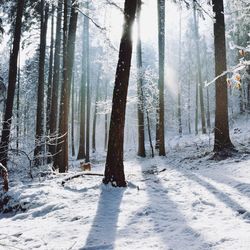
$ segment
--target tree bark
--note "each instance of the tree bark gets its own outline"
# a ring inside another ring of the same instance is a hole
[[[86,77],[86,101],[86,154],[85,161],[87,164],[90,160],[90,110],[91,106],[90,95],[90,71],[89,66],[90,68],[89,55],[89,49],[90,51],[89,44],[89,18],[85,17],[86,19],[86,49],[87,47],[86,54]],[[89,5],[89,1],[87,1],[86,6],[88,12]]]
[[[225,151],[232,150],[234,147],[231,141],[229,133],[228,114],[228,104],[227,87],[226,76],[223,76],[216,80],[216,105],[215,118],[214,141],[214,152],[220,152]],[[214,33],[215,57],[215,72],[216,76],[220,75],[227,69],[226,64],[226,56],[225,33],[225,28],[224,11],[223,0],[213,0],[213,10],[215,14]]]
[[[50,125],[50,121],[51,113],[50,115],[51,109],[52,90],[53,68],[53,59],[54,41],[54,9],[55,9],[54,5],[52,5],[51,16],[51,34],[50,47],[49,66],[48,84],[47,87],[47,100],[46,119],[46,134],[49,135]]]
[[[137,93],[138,101],[137,105],[138,125],[138,148],[137,155],[141,157],[145,157],[146,156],[145,149],[145,137],[144,130],[145,132],[144,123],[144,108],[143,91],[142,84],[143,86],[142,65],[142,49],[141,40],[140,27],[140,23],[141,3],[142,5],[141,0],[137,0],[137,26],[138,30],[137,35]]]
[[[194,21],[195,40],[196,48],[197,67],[198,79],[198,85],[200,104],[200,111],[201,117],[202,133],[205,134],[206,132],[206,128],[205,113],[204,104],[203,91],[203,87],[201,71],[200,53],[199,36],[198,25],[196,15],[196,5],[194,1],[193,11]],[[198,127],[197,130],[198,132]]]
[[[105,125],[104,130],[105,128],[104,144],[104,148],[105,152],[107,149],[108,133],[108,115],[106,110],[105,114],[105,118],[104,116],[105,121]],[[107,81],[105,81],[105,101],[107,104]]]
[[[13,107],[15,92],[16,85],[17,67],[17,60],[19,51],[21,35],[22,21],[23,12],[24,8],[24,0],[19,0],[17,3],[17,10],[15,23],[14,34],[13,47],[10,56],[8,86],[7,96],[5,109],[3,125],[0,150],[0,161],[3,165],[3,166],[7,167],[7,160],[9,144],[11,124],[12,122],[13,111]]]
[[[39,60],[39,70],[38,81],[37,100],[36,123],[36,136],[35,141],[34,160],[34,164],[37,166],[41,164],[42,164],[42,155],[44,152],[44,137],[43,139],[44,133],[44,79],[45,77],[44,72],[45,68],[46,42],[47,29],[48,15],[49,6],[47,3],[44,11],[44,0],[41,0],[41,16],[40,37]]]
[[[86,111],[85,113],[86,107],[86,66],[87,68],[86,61],[86,38],[87,28],[86,21],[86,17],[84,17],[83,20],[83,25],[82,54],[82,73],[81,77],[80,96],[80,137],[78,154],[77,159],[83,159],[86,157],[85,150],[85,141],[86,116]]]
[[[75,107],[75,103],[74,96],[75,98],[74,84],[75,86],[74,81],[74,76],[73,74],[72,81],[72,87],[71,104],[71,142],[72,156],[75,156],[75,152],[74,139],[74,122],[75,110],[74,105]]]
[[[164,122],[164,88],[165,56],[165,0],[158,0],[158,43],[159,65],[159,79],[158,83],[159,93],[159,127],[158,131],[159,141],[159,154],[160,156],[164,156],[166,155],[165,151],[165,147]]]
[[[19,115],[20,109],[20,79],[21,75],[20,60],[21,54],[19,50],[18,62],[19,60],[18,65],[18,74],[17,87],[16,104],[16,118],[17,122],[16,129],[16,147],[18,153],[19,145],[19,139],[20,123],[20,119]]]
[[[56,32],[55,45],[54,58],[54,62],[53,77],[52,84],[51,105],[50,114],[49,129],[50,139],[49,152],[53,157],[54,162],[55,161],[56,145],[57,130],[58,112],[58,100],[60,77],[60,61],[61,45],[61,37],[62,15],[62,11],[63,1],[58,1],[57,11]]]
[[[100,76],[101,68],[100,70],[99,68],[98,73],[96,88],[96,96],[94,110],[93,122],[92,133],[92,152],[95,153],[96,151],[96,128],[97,112],[97,106],[99,95],[99,88],[100,80]]]
[[[70,15],[69,29],[67,25],[68,21],[67,15],[68,13],[68,1],[64,0],[64,12],[63,35],[63,82],[61,92],[60,112],[59,123],[59,136],[57,146],[57,155],[55,163],[55,167],[58,168],[60,173],[68,172],[68,127],[69,105],[70,95],[72,78],[74,58],[75,42],[77,23],[78,12],[77,11],[78,4],[76,1],[73,5],[74,0],[72,0],[71,17]]]
[[[178,105],[177,109],[178,116],[179,134],[181,137],[182,133],[182,125],[181,108],[181,76],[181,67],[182,69],[181,60],[181,47],[182,39],[181,35],[182,31],[182,18],[181,11],[180,9],[179,26],[179,53],[178,57],[179,61],[178,63],[179,69],[178,89]]]
[[[118,64],[117,65],[115,83],[113,94],[112,107],[109,135],[107,156],[106,161],[104,177],[103,182],[106,184],[111,183],[113,186],[124,187],[127,185],[125,178],[123,160],[124,129],[125,124],[125,120],[126,102],[128,89],[130,70],[131,61],[132,53],[132,27],[135,17],[136,8],[137,4],[137,0],[125,0],[124,11],[124,22],[123,31],[120,43]]]

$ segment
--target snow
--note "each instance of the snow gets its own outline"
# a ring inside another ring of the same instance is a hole
[[[211,138],[204,136],[196,137],[184,136],[180,139],[175,138],[169,141],[167,157],[159,157],[143,159],[135,157],[131,153],[126,153],[125,170],[128,183],[128,188],[115,188],[103,185],[101,181],[102,177],[87,175],[67,181],[63,187],[61,183],[65,178],[80,171],[79,162],[74,162],[74,167],[68,175],[57,174],[35,180],[31,182],[27,178],[21,181],[17,179],[10,182],[9,196],[13,197],[12,203],[18,202],[25,211],[12,212],[0,214],[0,249],[87,249],[91,250],[128,249],[151,249],[182,250],[209,249],[246,250],[250,249],[250,155],[243,150],[231,158],[218,162],[209,160],[211,148],[209,144]],[[249,146],[249,138],[247,133],[234,133],[233,137],[235,145],[239,148],[242,141]],[[92,173],[103,173],[105,156],[98,155],[98,161],[92,165]]]

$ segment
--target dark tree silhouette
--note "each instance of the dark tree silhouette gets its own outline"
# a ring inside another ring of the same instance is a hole
[[[53,157],[54,161],[55,159],[56,145],[56,134],[57,130],[58,110],[58,100],[60,76],[60,60],[61,44],[61,40],[62,34],[61,36],[62,16],[62,11],[63,1],[58,1],[57,11],[56,30],[55,46],[54,55],[54,60],[53,77],[52,84],[51,105],[50,112],[49,129],[49,133],[53,138],[54,139],[50,138],[49,152]]]
[[[68,22],[67,18],[68,12],[68,1],[66,0],[64,2],[64,13],[63,36],[63,82],[61,92],[60,112],[59,121],[59,136],[57,146],[57,156],[55,162],[55,167],[58,168],[60,173],[67,172],[68,170],[68,126],[69,104],[71,87],[74,57],[75,44],[76,32],[77,25],[78,11],[77,12],[78,2],[72,1],[71,14],[69,24],[69,29],[68,26]]]
[[[159,94],[159,108],[158,115],[159,113],[158,126],[158,140],[159,154],[160,156],[164,156],[166,155],[165,151],[165,147],[164,118],[164,75],[165,69],[164,71],[165,63],[165,0],[158,0],[158,43],[159,65],[159,78],[158,82]]]
[[[142,72],[142,50],[140,30],[140,21],[141,3],[142,5],[141,0],[138,0],[137,15],[137,26],[138,30],[137,35],[137,93],[138,101],[137,105],[138,123],[138,150],[137,155],[143,157],[147,156],[146,155],[145,150],[145,132],[144,125],[144,108],[143,91],[142,87],[143,83]]]
[[[124,129],[125,123],[125,118],[126,102],[128,89],[130,70],[131,61],[132,53],[132,26],[135,18],[135,14],[137,5],[137,0],[125,0],[124,9],[124,22],[123,31],[120,43],[118,65],[117,63],[115,83],[113,94],[112,108],[108,144],[108,148],[103,182],[106,184],[111,183],[113,186],[124,187],[127,185],[125,178],[123,160]]]
[[[25,1],[23,0],[19,0],[17,3],[17,9],[14,30],[13,45],[10,56],[8,86],[7,96],[5,109],[3,125],[1,141],[0,148],[0,161],[6,168],[7,164],[7,160],[9,144],[10,134],[10,130],[12,121],[13,111],[13,106],[15,93],[17,73],[17,62],[19,51],[21,35],[22,22],[22,18],[24,9],[24,5]]]
[[[225,152],[231,151],[234,147],[231,141],[229,133],[228,114],[228,102],[227,89],[226,74],[216,80],[216,106],[215,117],[214,140],[214,152]],[[223,0],[213,0],[213,10],[215,14],[214,33],[215,57],[215,72],[216,76],[220,75],[227,69],[226,64],[226,56],[225,33],[225,28],[224,11]]]
[[[34,160],[34,164],[36,165],[40,165],[42,160],[41,156],[44,151],[43,139],[44,133],[44,82],[45,74],[44,76],[45,64],[46,42],[47,27],[48,17],[49,6],[47,3],[44,11],[44,0],[42,0],[41,3],[41,12],[40,37],[39,58],[39,67],[38,72],[39,70],[38,80],[37,101],[36,122],[36,134],[35,143]]]

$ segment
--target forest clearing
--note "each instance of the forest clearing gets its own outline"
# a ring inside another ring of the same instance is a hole
[[[133,249],[194,250],[250,250],[250,129],[249,124],[250,102],[250,3],[246,0],[159,0],[155,1],[147,0],[0,0],[0,188],[0,249],[89,250],[129,250]]]

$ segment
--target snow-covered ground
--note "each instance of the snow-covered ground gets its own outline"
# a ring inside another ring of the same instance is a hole
[[[64,187],[60,184],[66,175],[56,175],[31,182],[21,181],[12,181],[9,195],[16,199],[26,211],[7,213],[0,215],[0,249],[47,249],[51,250],[88,249],[97,250],[116,249],[120,250],[143,249],[189,250],[201,249],[250,250],[250,155],[245,151],[249,145],[249,132],[244,127],[231,133],[234,141],[240,152],[233,157],[219,162],[208,160],[211,156],[208,136],[196,138],[184,137],[168,142],[168,156],[164,158],[159,157],[142,159],[126,155],[125,168],[128,188],[114,188],[102,185],[100,176],[85,176],[69,180]],[[92,172],[103,173],[104,161],[104,155],[98,163],[93,164]],[[73,169],[67,176],[74,175]],[[75,162],[75,171],[79,163]]]

